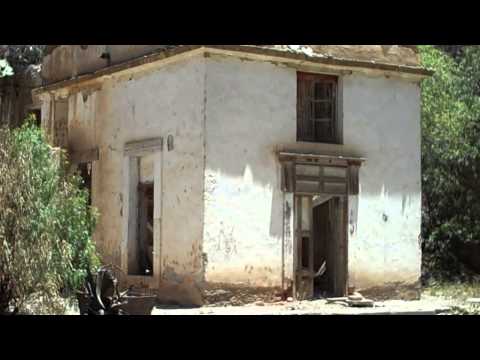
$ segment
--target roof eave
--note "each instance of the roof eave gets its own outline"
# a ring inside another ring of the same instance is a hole
[[[419,66],[411,66],[359,60],[325,56],[310,56],[303,53],[299,53],[276,49],[245,45],[209,45],[206,49],[216,49],[231,52],[240,52],[267,56],[278,57],[294,60],[320,64],[345,67],[356,68],[372,69],[395,72],[403,73],[425,77],[433,76],[434,72]]]
[[[205,53],[211,52],[216,53],[224,53],[233,55],[240,54],[251,54],[290,60],[300,61],[309,63],[352,68],[359,68],[370,69],[408,74],[424,78],[432,76],[435,72],[419,67],[391,64],[339,58],[334,57],[310,56],[302,53],[298,53],[281,50],[248,45],[181,45],[172,49],[164,49],[153,52],[150,54],[112,66],[101,69],[95,72],[78,76],[68,80],[64,80],[37,88],[33,90],[33,95],[40,95],[43,93],[57,90],[110,75],[133,68],[149,64],[191,52],[200,49],[204,49]]]

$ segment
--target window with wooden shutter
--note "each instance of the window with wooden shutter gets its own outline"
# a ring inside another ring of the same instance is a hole
[[[337,104],[338,90],[338,78],[333,76],[303,73],[299,72],[298,79],[297,120],[297,141],[308,142],[336,143],[340,142]]]

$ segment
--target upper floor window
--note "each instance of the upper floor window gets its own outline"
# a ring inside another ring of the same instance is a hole
[[[338,119],[338,77],[334,76],[304,73],[298,72],[298,79],[297,120],[297,141],[310,142],[332,143],[336,144],[341,142],[341,131]]]

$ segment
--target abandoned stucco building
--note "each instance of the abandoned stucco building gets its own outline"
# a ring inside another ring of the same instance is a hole
[[[415,47],[367,45],[346,46],[322,45],[60,45],[43,60],[44,85],[33,92],[42,104],[42,124],[54,144],[69,149],[72,163],[79,166],[91,187],[92,203],[102,214],[94,237],[105,262],[119,265],[128,275],[128,283],[157,291],[160,300],[196,304],[211,300],[216,288],[229,295],[293,293],[297,298],[310,298],[319,294],[343,295],[349,289],[382,291],[393,296],[412,296],[420,276],[421,254],[419,239],[421,222],[420,81],[430,74],[420,66]],[[324,264],[327,270],[315,276]]]
[[[32,102],[32,89],[36,88],[42,85],[42,81],[39,73],[40,71],[38,66],[30,66],[21,72],[12,76],[0,78],[0,126],[16,127],[21,125],[27,116],[31,114],[36,115],[39,121],[41,104]]]

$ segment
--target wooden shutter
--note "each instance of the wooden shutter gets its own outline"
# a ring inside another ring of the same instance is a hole
[[[297,141],[309,141],[313,140],[313,134],[312,123],[310,117],[309,104],[308,97],[310,85],[310,81],[304,77],[302,73],[299,73],[297,81],[298,85],[297,86]]]
[[[338,141],[337,131],[338,133],[337,110],[337,87],[338,79],[334,76],[303,73],[299,72],[297,76],[297,141],[335,143]]]

